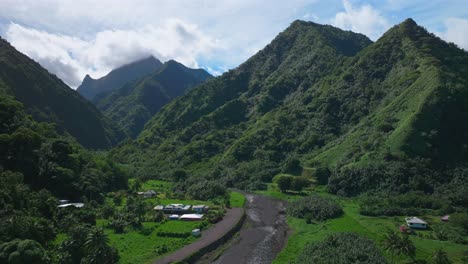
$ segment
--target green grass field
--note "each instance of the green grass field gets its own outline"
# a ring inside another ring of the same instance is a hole
[[[240,208],[244,207],[246,200],[245,196],[244,195],[240,193],[235,191],[232,191],[229,193],[230,205],[233,208]]]
[[[343,216],[320,223],[306,224],[305,220],[288,216],[288,224],[292,228],[293,232],[289,238],[286,246],[278,255],[273,263],[277,264],[288,263],[295,260],[297,256],[306,243],[324,239],[327,235],[338,232],[354,232],[367,237],[375,241],[379,247],[383,238],[384,232],[389,228],[395,230],[404,223],[404,216],[390,217],[369,217],[360,215],[358,205],[354,200],[341,198],[327,193],[323,187],[316,190],[319,195],[326,196],[338,200],[342,206],[344,211]],[[416,258],[419,259],[429,260],[432,252],[436,249],[441,248],[448,253],[449,257],[453,263],[462,263],[461,259],[464,251],[468,251],[468,246],[446,241],[441,241],[429,239],[414,235],[412,235],[411,239],[416,247]],[[300,198],[300,194],[285,194],[278,191],[274,185],[269,185],[268,191],[257,192],[290,201]],[[423,216],[428,221],[434,223],[438,221],[438,217],[432,216]],[[396,263],[406,263],[409,259],[403,257],[395,258]],[[427,236],[434,231],[428,230],[426,231],[416,231],[423,236]],[[390,259],[390,255],[384,252],[384,255]]]
[[[162,224],[149,222],[143,223],[143,229],[155,229],[148,235],[144,235],[138,230],[129,231],[122,234],[116,234],[113,230],[105,228],[105,232],[109,237],[111,245],[115,246],[118,249],[120,257],[120,263],[150,263],[161,256],[167,254],[195,241],[197,239],[191,236],[184,238],[161,237],[157,235],[157,231],[172,232],[189,232],[198,227],[202,222],[188,222],[173,220],[175,221],[168,221]],[[99,220],[97,226],[104,226],[107,221]],[[167,252],[160,251],[164,246],[167,250]]]

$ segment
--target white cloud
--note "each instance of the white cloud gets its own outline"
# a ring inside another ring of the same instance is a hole
[[[0,25],[6,21],[12,21],[18,25],[14,30],[21,31],[23,35],[28,31],[28,35],[35,34],[43,40],[21,37],[19,32],[13,45],[21,45],[19,49],[28,54],[38,53],[44,56],[34,58],[61,76],[70,75],[66,81],[76,87],[76,79],[81,79],[87,71],[96,78],[112,66],[148,51],[169,56],[182,52],[178,57],[183,57],[192,66],[196,63],[219,70],[221,65],[233,68],[247,59],[273,39],[279,32],[283,30],[295,19],[307,12],[319,0],[291,0],[287,1],[255,0],[228,0],[218,1],[196,0],[82,0],[78,1],[66,0],[0,0]],[[179,28],[166,24],[173,19],[183,20],[188,32],[193,32],[195,27],[202,44],[184,45],[182,50],[177,43],[182,42],[184,30],[178,32],[168,32]],[[61,39],[68,37],[72,39],[60,45],[51,44],[54,36]],[[60,48],[59,56],[55,54],[45,54],[46,49]],[[205,53],[198,50],[213,45],[217,47]],[[66,55],[70,46],[74,47],[73,56]],[[77,69],[77,73],[70,73],[65,68]],[[153,37],[169,35],[168,39]],[[92,62],[98,63],[94,70]],[[110,56],[117,51],[119,56]],[[153,47],[148,47],[150,40]],[[136,54],[133,47],[138,47]],[[81,42],[84,47],[78,47]]]
[[[349,0],[343,0],[344,10],[346,11],[337,13],[333,19],[331,23],[335,26],[348,30],[364,34],[370,38],[375,40],[383,34],[390,26],[386,18],[376,9],[369,5],[365,5],[358,7],[353,7]]]
[[[102,76],[111,70],[126,63],[148,56],[153,55],[163,61],[174,59],[190,67],[198,67],[197,56],[207,55],[214,50],[220,48],[217,41],[203,33],[197,26],[189,24],[177,19],[170,19],[159,26],[148,25],[135,30],[106,30],[98,32],[90,39],[86,39],[50,33],[11,23],[8,28],[6,34],[7,40],[20,51],[36,60],[44,67],[54,73],[72,87],[78,86],[85,74],[89,73],[95,78]]]
[[[468,19],[454,18],[448,18],[444,23],[446,27],[446,31],[437,34],[442,38],[449,42],[452,42],[456,44],[460,47],[468,51]]]

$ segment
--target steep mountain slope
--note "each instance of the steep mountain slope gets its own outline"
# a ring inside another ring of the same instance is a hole
[[[173,60],[167,62],[159,69],[155,72],[138,80],[128,83],[121,88],[100,99],[96,99],[95,105],[110,119],[121,126],[133,138],[138,135],[147,121],[166,104],[174,98],[183,94],[190,89],[213,77],[203,69],[191,69]]]
[[[255,185],[257,181],[268,181],[279,172],[288,170],[288,165],[299,158],[305,167],[331,171],[329,190],[345,195],[351,195],[372,189],[384,189],[402,192],[412,189],[430,192],[452,180],[452,174],[445,172],[464,165],[467,161],[467,92],[468,54],[452,44],[445,43],[409,19],[389,30],[378,42],[372,43],[362,35],[312,23],[296,21],[261,51],[239,67],[199,87],[168,105],[151,120],[136,141],[115,151],[115,156],[127,162],[135,162],[147,171],[140,172],[145,176],[159,176],[170,175],[174,169],[185,168],[194,174],[212,179],[221,178],[226,184],[244,188]]]
[[[110,124],[94,106],[83,98],[75,91],[70,88],[54,75],[48,72],[38,64],[12,47],[9,43],[0,38],[0,94],[12,96],[23,104],[26,110],[38,121],[43,121],[56,123],[59,130],[67,132],[76,138],[82,145],[92,148],[107,148],[115,144],[124,137],[123,132]]]
[[[163,65],[160,61],[152,56],[123,66],[122,66],[112,71],[104,77],[97,79],[93,79],[87,74],[82,83],[78,88],[77,91],[88,100],[93,100],[97,95],[115,90],[121,87],[128,82],[138,79],[159,69]]]
[[[329,26],[323,26],[309,22],[296,21],[286,30],[280,34],[264,49],[237,68],[200,86],[169,104],[150,121],[134,146],[127,146],[143,156],[151,154],[156,156],[141,167],[157,172],[155,166],[159,170],[168,172],[175,167],[198,166],[202,161],[210,166],[222,162],[227,164],[240,166],[248,160],[252,153],[248,153],[255,145],[248,143],[245,151],[237,142],[244,142],[241,136],[251,134],[248,130],[256,126],[256,122],[262,119],[269,120],[272,112],[291,100],[300,99],[305,90],[322,78],[330,74],[352,56],[372,42],[363,35],[345,31]],[[261,152],[262,159],[275,158],[260,166],[253,166],[269,175],[269,169],[276,168],[279,162],[287,156],[288,152],[282,152],[277,155],[268,151]],[[139,155],[134,155],[136,161],[145,160]],[[121,149],[122,153],[130,153],[129,149]],[[142,146],[152,145],[149,149],[143,150]],[[268,144],[264,141],[258,141],[258,144]],[[226,156],[227,152],[236,154]],[[129,158],[133,155],[121,155]]]

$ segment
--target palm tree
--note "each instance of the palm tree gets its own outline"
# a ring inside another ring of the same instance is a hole
[[[396,231],[388,230],[385,235],[385,237],[382,243],[383,248],[387,251],[391,253],[392,262],[394,262],[394,255],[405,255],[409,257],[413,260],[416,254],[416,249],[414,245],[410,239],[408,235],[399,235]]]
[[[385,250],[391,254],[391,260],[393,264],[394,262],[394,255],[399,253],[400,243],[400,238],[397,233],[389,229],[385,234],[385,237],[383,241],[382,240],[382,245]]]
[[[102,263],[101,259],[102,260],[112,256],[109,256],[109,239],[104,232],[102,228],[92,228],[87,235],[84,243],[84,247],[87,252],[88,259],[89,263]]]
[[[447,252],[446,252],[441,249],[436,249],[432,254],[432,260],[433,260],[435,264],[450,264],[451,262],[448,257]]]
[[[416,249],[414,245],[410,239],[409,240],[409,235],[405,234],[404,235],[400,237],[399,253],[407,256],[414,260],[414,259],[416,255]]]

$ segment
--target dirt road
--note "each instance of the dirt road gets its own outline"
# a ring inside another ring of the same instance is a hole
[[[194,243],[188,245],[165,257],[154,262],[156,264],[163,264],[176,262],[181,261],[188,257],[193,253],[211,244],[216,241],[222,237],[227,233],[239,222],[243,215],[243,208],[233,208],[228,210],[222,220],[216,224],[212,227],[202,233],[202,237]]]

